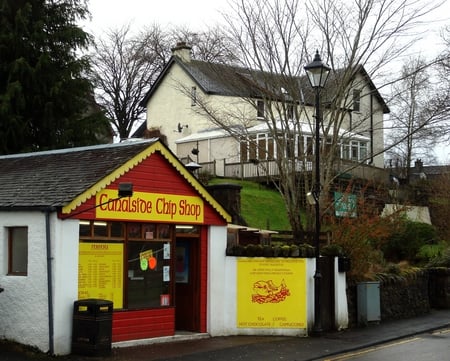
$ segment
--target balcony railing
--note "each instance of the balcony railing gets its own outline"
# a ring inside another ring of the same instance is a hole
[[[200,172],[204,172],[212,176],[242,179],[261,179],[276,178],[280,176],[279,168],[274,160],[255,161],[243,162],[235,162],[227,163],[226,160],[221,161],[216,161],[200,163],[202,167]],[[388,181],[389,175],[386,169],[379,168],[365,164],[358,163],[348,160],[341,159],[333,163],[334,173],[346,178],[355,178],[375,181],[384,183]],[[286,164],[286,168],[291,169],[296,172],[311,172],[313,168],[313,162],[307,159],[295,160],[293,165],[288,163]]]

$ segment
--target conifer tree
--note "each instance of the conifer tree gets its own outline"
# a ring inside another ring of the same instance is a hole
[[[99,134],[103,136],[108,129],[108,123],[103,115],[94,105],[91,85],[85,76],[88,68],[88,62],[78,54],[90,44],[90,36],[77,25],[77,21],[89,15],[85,1],[81,0],[0,0],[0,154],[5,154],[61,148],[98,143]]]

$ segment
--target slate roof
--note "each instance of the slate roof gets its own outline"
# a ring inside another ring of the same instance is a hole
[[[157,137],[144,141],[75,148],[4,156],[0,156],[0,210],[10,210],[20,208],[30,209],[34,208],[61,207],[67,204],[90,187],[157,141]]]
[[[303,100],[308,104],[314,104],[314,92],[311,88],[307,79],[306,75],[286,79],[282,75],[255,70],[247,69],[231,65],[201,61],[192,59],[188,62],[184,62],[177,56],[172,56],[171,58],[141,102],[141,106],[146,107],[149,99],[159,86],[171,67],[175,64],[179,65],[202,90],[206,94],[214,94],[226,96],[232,96],[257,99],[262,97],[263,94],[270,90],[276,96],[281,96],[281,89],[278,88],[287,82],[297,88],[295,93],[302,94]],[[383,98],[368,75],[363,66],[358,66],[357,70],[366,80],[371,91],[381,104],[384,113],[389,113],[390,111]],[[332,78],[337,74],[331,74],[327,91],[329,97],[333,97]],[[269,85],[273,86],[273,89],[267,89]]]

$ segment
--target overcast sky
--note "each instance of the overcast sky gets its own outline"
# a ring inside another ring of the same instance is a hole
[[[155,23],[163,27],[170,26],[188,26],[191,31],[200,31],[223,21],[221,12],[226,12],[228,0],[88,0],[88,6],[92,16],[92,20],[82,23],[83,27],[96,38],[101,37],[106,30],[130,24],[132,30],[138,31]],[[416,44],[413,52],[409,52],[409,56],[421,55],[428,58],[435,56],[443,49],[443,43],[439,36],[440,30],[445,25],[450,25],[450,0],[443,1],[441,8],[428,15],[423,29],[416,29],[423,34],[425,38]],[[450,154],[445,146],[438,151],[440,162],[450,162]]]
[[[151,25],[156,22],[162,26],[171,25],[187,25],[194,30],[200,30],[216,23],[221,19],[220,10],[224,8],[227,4],[227,0],[88,0],[88,7],[93,20],[85,23],[86,29],[96,37],[106,30],[130,24],[133,29],[141,29],[147,25]]]

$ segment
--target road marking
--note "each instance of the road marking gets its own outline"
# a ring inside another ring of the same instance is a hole
[[[382,349],[404,344],[416,341],[422,339],[421,337],[417,337],[410,339],[392,343],[385,345],[381,346],[377,346],[365,349],[360,351],[339,356],[333,358],[325,359],[323,360],[326,361],[336,361],[349,359],[358,356],[362,355]]]
[[[447,330],[439,330],[432,333],[432,335],[439,334],[445,334],[450,333],[450,329],[445,329]]]

